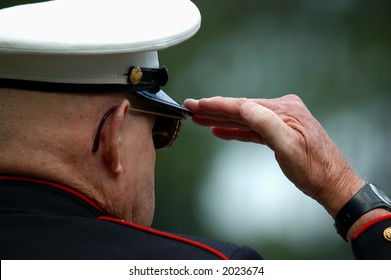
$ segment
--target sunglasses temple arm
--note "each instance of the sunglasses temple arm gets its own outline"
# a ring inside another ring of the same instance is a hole
[[[118,106],[114,106],[106,112],[104,116],[102,118],[99,124],[96,135],[95,136],[92,148],[92,152],[94,153],[98,151],[99,147],[101,132],[106,119],[108,118],[108,116],[118,108]]]

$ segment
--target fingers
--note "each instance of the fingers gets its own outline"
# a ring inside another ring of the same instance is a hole
[[[260,135],[275,151],[284,150],[287,144],[287,140],[290,133],[290,129],[286,123],[274,112],[265,107],[253,102],[246,102],[240,106],[240,113],[247,126],[254,131]]]
[[[268,102],[261,99],[231,98],[218,97],[211,97],[213,98],[202,99],[198,101],[191,99],[186,100],[184,104],[187,108],[195,113],[194,122],[200,125],[213,127],[212,132],[218,137],[227,140],[235,140],[265,144],[266,143],[274,149],[283,147],[289,128],[280,117],[276,113],[261,105],[262,102]]]
[[[248,129],[247,125],[242,121],[240,114],[240,105],[243,101],[240,99],[216,97],[204,99],[199,100],[189,99],[184,102],[184,105],[196,115],[191,119],[199,125],[206,126],[215,126],[223,128],[227,128]],[[220,138],[227,139],[222,137]]]
[[[186,107],[190,110],[199,118],[207,118],[215,120],[225,120],[228,118],[232,120],[240,120],[240,105],[248,100],[244,98],[238,98],[216,97],[209,98],[205,98],[200,100],[189,99],[185,100],[184,105]]]
[[[235,140],[245,142],[250,142],[269,145],[269,143],[258,133],[252,130],[245,129],[227,128],[216,127],[212,127],[212,132],[215,136],[224,140]]]
[[[218,119],[219,120],[208,118],[204,118],[196,116],[195,116],[191,119],[197,124],[203,126],[211,126],[209,127],[215,126],[223,128],[233,128],[244,129],[248,129],[248,126],[244,123],[242,119],[238,119],[228,118],[227,117]]]

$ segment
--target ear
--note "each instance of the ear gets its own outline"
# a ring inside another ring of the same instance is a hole
[[[129,101],[125,99],[118,106],[113,113],[112,117],[108,119],[106,130],[102,133],[106,134],[103,138],[105,142],[103,153],[104,159],[108,167],[113,173],[117,174],[121,173],[123,169],[122,164],[122,146],[121,137],[124,124],[125,118],[129,111],[130,106]]]

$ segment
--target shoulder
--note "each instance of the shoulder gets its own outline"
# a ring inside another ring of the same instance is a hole
[[[119,230],[127,238],[131,235],[132,240],[140,240],[137,250],[140,259],[262,259],[261,255],[257,252],[249,247],[237,245],[225,242],[192,236],[176,234],[145,227],[115,219],[102,217],[98,220],[107,222],[106,226],[115,231]]]
[[[255,251],[249,248],[223,242],[169,233],[110,218],[102,217],[97,219],[86,217],[70,217],[27,215],[9,215],[0,218],[0,223],[5,230],[0,230],[0,244],[1,250],[0,255],[1,259],[83,259],[96,260],[100,259],[111,260],[187,260],[252,259],[261,259],[260,255]]]

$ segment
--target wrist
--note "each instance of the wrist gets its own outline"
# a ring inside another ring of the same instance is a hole
[[[337,231],[345,241],[350,240],[353,232],[355,232],[359,227],[376,218],[381,216],[388,215],[391,210],[391,201],[381,189],[372,183],[365,183],[363,187],[345,204],[337,214],[335,218],[335,227]]]
[[[325,196],[325,200],[324,198],[323,202],[320,202],[330,215],[335,219],[338,213],[351,198],[365,185],[365,181],[353,173],[349,175],[345,175],[343,179],[333,184],[331,188],[330,186],[328,192]]]

